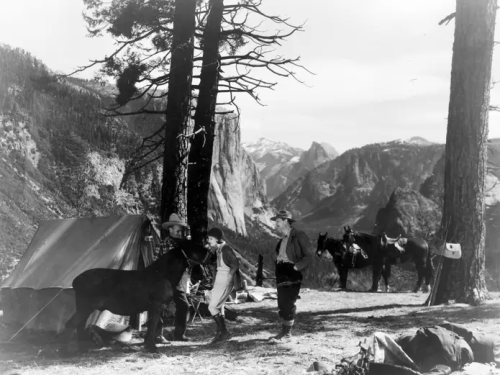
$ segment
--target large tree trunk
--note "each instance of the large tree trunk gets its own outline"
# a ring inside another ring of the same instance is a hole
[[[437,287],[435,304],[441,304],[453,299],[459,302],[478,304],[487,297],[487,293],[484,275],[485,267],[485,248],[484,201],[487,154],[488,115],[494,32],[495,28],[496,0],[457,0],[451,79],[451,88],[445,157],[444,202],[441,230],[442,237],[448,242],[461,244],[463,257],[459,260],[444,259],[440,281]]]
[[[208,218],[208,200],[212,167],[212,160],[215,131],[214,115],[217,101],[219,70],[219,49],[220,33],[223,10],[223,0],[210,0],[210,10],[203,36],[203,60],[200,78],[200,86],[195,117],[195,124],[194,131],[196,135],[191,146],[189,158],[188,191],[188,217],[193,240],[200,243],[207,232]],[[204,132],[196,133],[203,128]]]
[[[193,48],[195,28],[195,18],[196,0],[175,0],[175,8],[171,54],[171,60],[167,100],[166,117],[165,144],[163,166],[163,178],[161,208],[161,222],[167,221],[169,215],[175,212],[182,218],[187,219],[187,167],[189,148],[190,144],[188,139],[191,107],[191,90],[193,66]]]

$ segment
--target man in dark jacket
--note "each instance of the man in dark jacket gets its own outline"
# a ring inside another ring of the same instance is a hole
[[[190,279],[190,269],[186,268],[179,283],[176,287],[174,293],[173,300],[175,304],[175,318],[174,341],[190,341],[185,335],[187,324],[189,308],[189,304],[186,293],[188,292],[188,283]],[[170,216],[168,221],[162,224],[162,228],[166,229],[169,232],[165,239],[160,245],[159,253],[156,255],[159,257],[174,248],[181,245],[183,241],[186,241],[186,231],[188,227],[187,223],[180,218],[177,214],[173,213]],[[161,334],[157,339],[160,343],[166,343],[166,341]]]
[[[294,221],[290,212],[285,210],[281,210],[271,220],[276,221],[276,229],[283,235],[276,247],[276,277],[278,301],[278,312],[282,322],[282,329],[279,334],[270,338],[270,342],[275,343],[282,343],[291,341],[291,330],[293,326],[296,313],[296,301],[299,295],[304,272],[311,264],[313,256],[310,247],[310,242],[308,237],[304,232],[292,227]]]

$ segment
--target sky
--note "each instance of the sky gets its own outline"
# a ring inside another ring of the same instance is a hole
[[[420,136],[434,142],[445,143],[449,97],[454,23],[438,26],[439,21],[455,10],[455,2],[451,0],[357,0],[263,0],[263,9],[266,13],[286,17],[294,24],[304,24],[304,31],[293,35],[269,56],[300,57],[300,61],[312,74],[296,69],[297,75],[304,85],[292,79],[277,79],[266,74],[256,72],[256,76],[270,78],[278,83],[274,90],[263,90],[259,92],[263,107],[244,94],[236,95],[241,111],[241,134],[243,142],[252,142],[262,137],[305,149],[309,148],[313,141],[329,143],[340,152],[367,144]],[[68,73],[92,59],[102,58],[113,49],[112,39],[108,38],[89,38],[82,18],[83,0],[0,0],[2,4],[0,16],[0,42],[24,49],[43,61],[50,69]],[[490,113],[489,138],[500,137],[500,113]],[[500,58],[494,54],[492,81],[500,80]],[[500,105],[500,84],[491,94],[491,105]],[[82,76],[88,79],[93,75],[89,72]],[[496,39],[500,40],[500,32],[497,27]],[[273,32],[273,28],[266,24],[267,31]]]

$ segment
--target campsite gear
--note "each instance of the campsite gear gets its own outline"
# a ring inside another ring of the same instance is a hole
[[[89,332],[92,339],[98,346],[103,346],[107,344],[113,344],[116,342],[126,344],[130,342],[132,338],[133,330],[131,326],[114,322],[110,322],[103,328],[96,325],[89,326]]]
[[[418,366],[392,337],[382,332],[375,332],[370,339],[365,340],[365,344],[370,346],[369,350],[373,357],[372,362],[377,363],[391,364],[405,367],[415,371],[419,370]]]
[[[444,364],[450,367],[454,371],[466,364],[474,361],[474,356],[471,348],[464,339],[455,333],[439,326],[434,326],[430,327],[425,327],[418,329],[416,333],[412,335],[403,335],[395,341],[419,367],[420,371],[424,372],[428,371],[438,364]]]
[[[352,356],[342,359],[340,364],[336,365],[334,373],[338,375],[358,375],[362,374],[367,375],[446,375],[450,374],[451,370],[448,366],[440,364],[435,365],[426,372],[422,372],[418,365],[413,360],[403,349],[399,344],[399,340],[395,340],[390,336],[382,332],[375,332],[371,337],[366,339],[363,343],[359,342],[360,349],[358,353]]]
[[[439,261],[437,273],[432,287],[430,296],[428,300],[428,307],[434,303],[436,296],[438,287],[440,280],[441,274],[444,258],[457,259],[461,259],[461,245],[459,244],[448,243],[444,241],[440,241],[438,240],[435,244],[435,246],[431,246],[431,251],[439,256]]]
[[[444,321],[446,322],[439,324],[439,326],[455,333],[464,339],[468,343],[472,350],[475,362],[484,363],[490,363],[495,362],[495,344],[494,337],[478,332],[474,332],[470,330],[465,326],[460,324],[452,323]]]
[[[202,263],[208,261],[208,250],[202,246],[191,242],[170,251],[145,269],[138,271],[131,271],[104,269],[93,269],[85,271],[76,277],[72,284],[75,291],[75,297],[77,310],[66,324],[66,329],[69,333],[76,328],[81,332],[82,325],[94,309],[106,309],[112,312],[119,312],[125,315],[136,314],[147,310],[151,315],[145,342],[146,349],[153,352],[158,351],[155,342],[155,333],[160,319],[161,307],[172,300],[174,291],[173,286],[178,284],[188,263]]]
[[[174,213],[169,216],[169,220],[168,221],[163,223],[161,228],[168,229],[170,226],[177,225],[187,228],[189,226],[188,225],[185,221],[180,218],[178,214]]]
[[[432,248],[431,251],[436,254],[442,256],[446,258],[455,259],[460,259],[462,254],[460,244],[449,243],[443,242],[445,243],[438,243],[437,246]]]
[[[146,215],[127,215],[96,218],[76,218],[41,221],[33,239],[16,267],[1,287],[4,323],[25,325],[28,330],[60,332],[69,318],[75,310],[74,292],[72,288],[72,281],[79,273],[92,268],[104,268],[130,270],[139,269],[152,263],[155,245],[159,243],[159,239]],[[96,311],[88,319],[87,326],[94,324],[104,327],[109,319],[122,322],[125,317]],[[145,233],[154,237],[152,242],[144,240]],[[132,316],[131,321],[140,321],[139,316]],[[141,328],[137,323],[134,328]]]

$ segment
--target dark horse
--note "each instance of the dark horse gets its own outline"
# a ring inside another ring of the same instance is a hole
[[[373,260],[373,255],[370,250],[367,252],[352,247],[348,249],[346,244],[341,240],[330,237],[327,237],[327,232],[325,233],[319,233],[316,255],[319,257],[324,257],[324,253],[326,250],[330,254],[339,274],[341,289],[347,289],[347,285],[348,269],[359,269],[364,268],[372,264]],[[384,268],[378,277],[383,276],[387,288],[388,283]]]
[[[377,291],[378,287],[378,281],[382,272],[386,283],[387,290],[389,290],[388,278],[390,277],[391,269],[391,265],[397,263],[404,263],[412,259],[417,269],[418,277],[416,285],[412,292],[417,293],[425,276],[425,281],[424,292],[427,292],[432,277],[434,273],[429,246],[425,240],[417,238],[390,238],[383,233],[380,235],[373,235],[365,233],[356,233],[348,226],[344,228],[343,242],[348,246],[352,246],[356,244],[366,251],[373,253],[373,267],[372,286],[370,291]]]
[[[204,264],[208,261],[210,253],[205,248],[190,241],[183,241],[181,245],[173,249],[142,270],[120,270],[96,268],[85,271],[76,277],[72,284],[75,293],[76,311],[66,324],[64,333],[72,333],[76,327],[81,338],[84,332],[87,319],[94,310],[108,310],[114,314],[125,316],[134,315],[146,311],[148,312],[149,323],[144,343],[147,351],[156,352],[155,338],[158,327],[161,328],[160,315],[162,306],[172,301],[174,288],[179,282],[186,267],[196,264]]]

